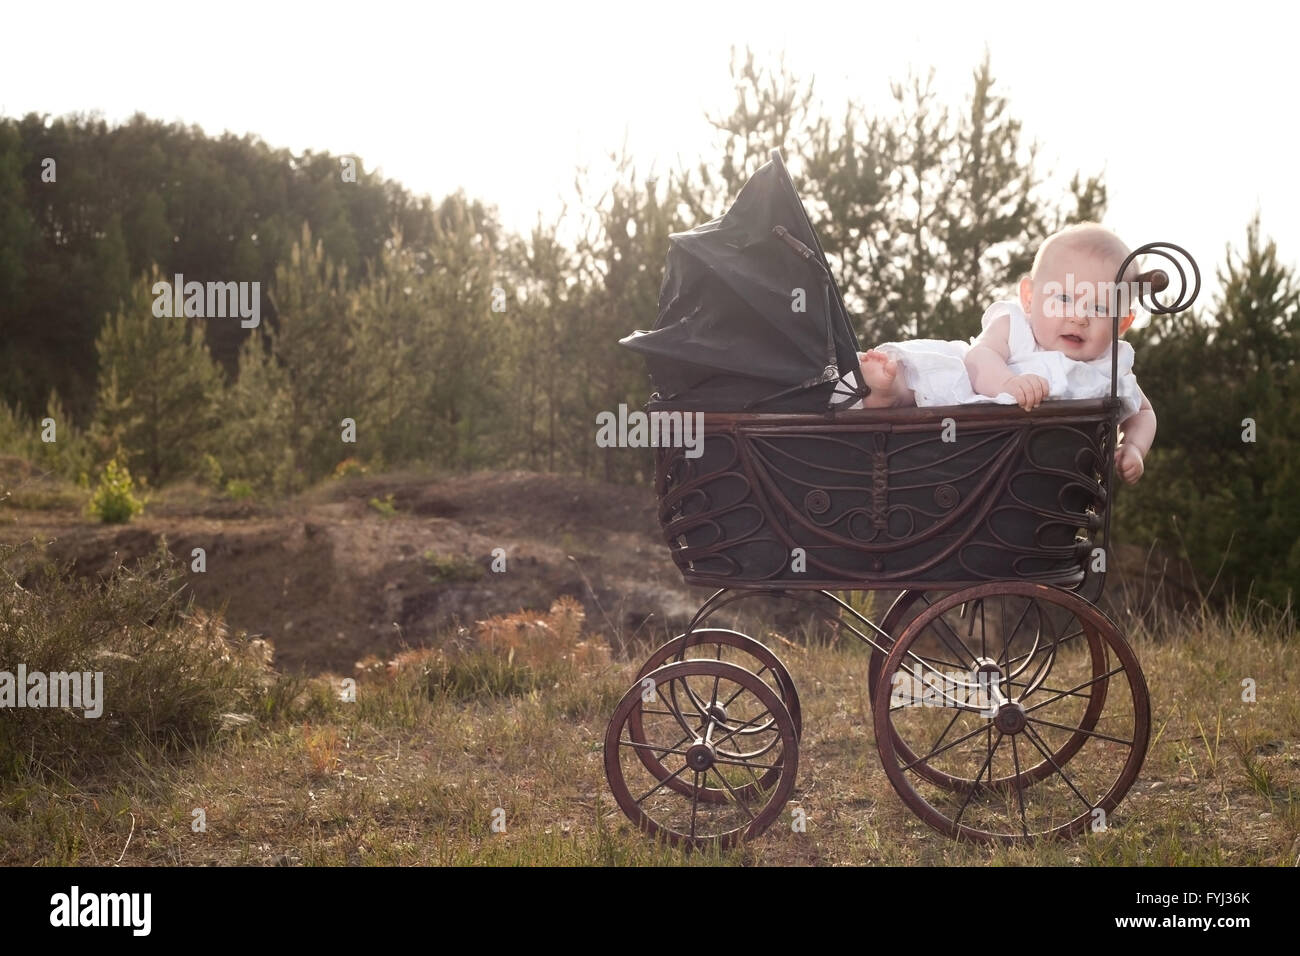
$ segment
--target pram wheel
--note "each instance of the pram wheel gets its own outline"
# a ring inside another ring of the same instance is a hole
[[[724,660],[742,667],[762,679],[779,694],[794,723],[797,738],[801,736],[802,720],[799,699],[790,675],[777,656],[760,642],[737,631],[719,628],[701,628],[679,636],[665,643],[649,657],[638,673],[636,683],[641,686],[646,677],[668,662],[681,659]],[[686,713],[688,720],[707,712],[708,702],[700,698],[694,688],[684,682],[669,682],[662,704],[672,713]],[[673,776],[653,750],[642,749],[638,751],[645,768],[679,793],[691,795],[691,783]],[[629,716],[628,734],[631,741],[646,743],[641,711],[634,710]],[[757,725],[739,730],[735,738],[738,745],[766,733],[767,725]],[[706,787],[699,799],[715,802],[725,801],[730,796],[724,791],[716,791]],[[779,777],[779,767],[764,772],[757,783],[760,788],[769,786]]]
[[[920,612],[897,639],[883,665],[873,705],[876,738],[887,775],[904,802],[933,827],[957,838],[1010,841],[1071,835],[1090,825],[1100,828],[1136,778],[1147,748],[1150,724],[1149,703],[1144,677],[1132,651],[1106,615],[1071,592],[1038,583],[1004,581],[971,587],[939,599]],[[1084,759],[1065,766],[1080,753]]]
[[[611,719],[605,738],[605,772],[616,801],[627,817],[649,834],[661,834],[672,843],[728,846],[761,833],[778,817],[793,788],[797,766],[798,735],[794,720],[778,692],[753,673],[727,661],[695,659],[668,663],[643,676],[624,696]]]

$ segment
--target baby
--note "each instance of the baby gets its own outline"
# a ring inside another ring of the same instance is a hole
[[[928,340],[888,343],[859,355],[863,380],[872,388],[861,407],[874,408],[910,405],[933,406],[992,400],[1018,404],[1028,412],[1046,399],[1104,397],[1110,394],[1111,293],[1118,268],[1130,252],[1117,236],[1093,222],[1066,228],[1045,239],[1035,258],[1031,274],[1019,283],[1019,301],[994,302],[982,319],[982,333],[970,343]],[[1117,395],[1124,404],[1123,436],[1115,454],[1117,472],[1132,485],[1142,476],[1144,458],[1156,436],[1156,415],[1132,373],[1133,349],[1127,342],[1119,341]],[[1127,309],[1139,270],[1130,263],[1120,290],[1121,309]],[[1129,310],[1119,323],[1121,334],[1130,327],[1135,315]]]

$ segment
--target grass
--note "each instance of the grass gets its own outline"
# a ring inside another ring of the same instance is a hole
[[[368,502],[369,507],[375,511],[382,517],[386,519],[390,519],[396,516],[398,512],[394,502],[394,497],[391,493],[386,495],[383,499],[376,497],[371,497]]]
[[[479,580],[485,573],[483,567],[472,560],[455,555],[440,555],[431,550],[427,550],[421,556],[430,577],[434,584]]]
[[[155,703],[116,728],[84,721],[70,731],[51,724],[48,752],[41,759],[11,760],[0,785],[0,864],[526,865],[671,866],[780,864],[989,865],[1294,865],[1300,850],[1300,643],[1281,620],[1239,612],[1142,620],[1130,635],[1150,685],[1153,707],[1152,743],[1140,778],[1111,819],[1110,829],[1069,843],[990,848],[954,843],[914,818],[891,789],[875,754],[865,683],[866,655],[856,646],[755,624],[752,630],[783,658],[798,684],[805,714],[797,787],[782,817],[760,839],[728,851],[683,852],[648,840],[616,812],[603,771],[605,725],[647,651],[639,644],[629,659],[610,659],[602,633],[591,634],[577,604],[560,600],[551,608],[481,621],[472,632],[444,635],[438,646],[360,663],[355,703],[341,699],[339,678],[267,680],[262,670],[193,670],[198,659],[175,653],[136,675],[132,694]],[[136,577],[76,598],[82,614],[114,612],[107,619],[175,635],[200,626],[179,616],[132,617],[164,592]],[[207,643],[239,659],[240,637],[209,631]],[[807,814],[806,833],[792,828],[794,807]],[[1255,701],[1243,700],[1241,680],[1256,680]],[[198,685],[176,682],[176,673],[205,674]],[[196,810],[201,810],[207,828],[195,831]],[[232,712],[252,719],[222,722]]]

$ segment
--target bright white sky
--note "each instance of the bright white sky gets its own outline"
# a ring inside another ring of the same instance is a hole
[[[497,206],[506,225],[517,230],[555,216],[582,164],[598,175],[624,138],[646,172],[717,153],[704,113],[730,111],[729,47],[750,45],[761,58],[784,54],[793,74],[815,77],[817,94],[833,116],[849,97],[888,108],[889,81],[934,66],[941,101],[959,107],[986,45],[1000,89],[1062,189],[1073,171],[1104,172],[1110,195],[1109,223],[1131,246],[1162,238],[1190,248],[1210,280],[1228,242],[1241,244],[1255,209],[1287,262],[1300,260],[1300,187],[1297,183],[1295,97],[1300,90],[1295,10],[1282,4],[1247,2],[1213,5],[1095,2],[1084,4],[902,2],[686,2],[522,3],[456,2],[427,6],[369,0],[363,3],[223,3],[200,10],[183,4],[11,4],[3,13],[5,52],[0,61],[0,113],[99,111],[111,122],[140,110],[152,117],[198,124],[210,134],[255,132],[273,146],[355,155],[416,192],[439,197],[459,187]]]

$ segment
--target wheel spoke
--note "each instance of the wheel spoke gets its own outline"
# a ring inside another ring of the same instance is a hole
[[[1029,835],[1025,813],[1024,787],[1016,785],[1014,787],[1018,800],[1022,834],[1026,839]],[[1012,750],[1015,779],[1018,783],[1021,774],[1016,739],[1016,735],[1012,735]]]
[[[940,615],[933,618],[930,624],[935,630],[941,643],[956,655],[959,660],[969,659],[969,663],[962,664],[961,669],[971,670],[974,666],[974,658],[969,649]]]
[[[620,744],[661,754],[673,754],[686,756],[686,751],[677,749],[660,747],[647,743],[640,742],[624,739],[620,739]]]
[[[1058,647],[1063,645],[1077,637],[1083,636],[1085,632],[1081,629],[1061,638],[1054,646]],[[1015,664],[1032,656],[1038,652],[1038,647],[1028,653],[1008,662],[1006,666],[1009,668]]]
[[[749,817],[751,822],[755,819],[754,815],[749,809],[747,802],[737,793],[723,776],[717,771],[716,767],[709,768],[737,802]]]
[[[745,722],[741,724],[733,730],[731,730],[724,736],[714,743],[715,749],[731,739],[743,731],[745,727],[749,726],[770,715],[770,711],[765,711],[757,717]]]
[[[638,805],[650,796],[669,783],[669,781],[675,779],[684,771],[688,768],[688,765],[684,762],[681,768],[662,780],[654,787],[640,798],[634,801]]]
[[[692,739],[695,735],[695,731],[688,725],[683,716],[680,709],[673,704],[664,696],[661,685],[656,681],[655,686],[656,694],[672,712],[676,719],[682,731],[686,734],[688,739]]]
[[[1126,740],[1117,737],[1078,727],[1072,727],[1037,718],[1029,718],[1030,722],[1065,730],[1075,733],[1082,733],[1092,737],[1098,738],[1132,747],[1134,740]]]
[[[1093,804],[1085,798],[1048,751],[1046,750],[1037,733],[1031,728],[1026,725],[1026,731],[1027,735],[1059,776],[1060,776],[1090,812],[1095,808]]]
[[[1014,642],[1014,639],[1029,610],[1035,604],[1031,601],[1027,601],[1015,625],[1008,634],[1004,646],[1004,654],[1009,655]],[[1000,666],[1005,670],[1009,670],[1012,665],[1012,661],[1001,662],[1001,654],[999,660]],[[1003,597],[1003,620],[1005,620],[1005,594]]]
[[[1061,699],[1067,696],[1073,696],[1080,697],[1086,700],[1092,700],[1092,694],[1083,694],[1073,690],[1063,690],[1059,688],[1050,687],[1045,684],[1039,684],[1035,689],[1058,695],[1055,700]],[[1005,682],[1012,687],[1018,686],[1027,688],[1031,685],[1025,682],[1015,681],[1008,678]],[[1025,698],[1017,698],[1017,700],[1022,700]]]
[[[962,712],[983,713],[985,708],[976,707],[949,695],[946,689],[942,689],[926,683],[920,675],[910,668],[900,668],[908,673],[916,683],[924,687],[933,687],[939,697],[946,702],[943,706],[952,708]],[[970,683],[953,681],[952,683],[956,686],[968,689],[978,689],[979,685]],[[930,668],[944,678],[944,684],[948,684],[948,679],[938,669]],[[912,701],[924,704],[925,698],[918,699],[913,696]]]
[[[919,764],[927,762],[932,758],[984,732],[988,724],[971,731],[958,738],[942,748],[934,750],[924,756],[918,758],[910,763],[900,766],[899,770],[909,770]]]
[[[1122,664],[1120,666],[1080,684],[1068,691],[1063,691],[1052,697],[1025,708],[1025,712],[1028,713],[1056,702],[1084,688],[1105,680],[1125,670]]]
[[[1000,744],[1004,734],[999,730],[998,741],[989,748],[984,764],[980,769],[975,778],[975,785],[968,788],[966,798],[953,821],[955,825],[959,827],[961,818],[966,808],[969,804],[975,793],[979,789],[978,782],[983,775],[985,768],[990,765],[996,749]]]
[[[699,798],[700,786],[700,772],[695,771],[694,774],[691,811],[690,826],[690,838],[694,841],[696,834],[696,821]]]
[[[714,762],[724,764],[751,768],[755,767],[759,769],[770,771],[780,769],[780,764],[769,765],[757,764],[750,761],[720,757],[715,755]]]

